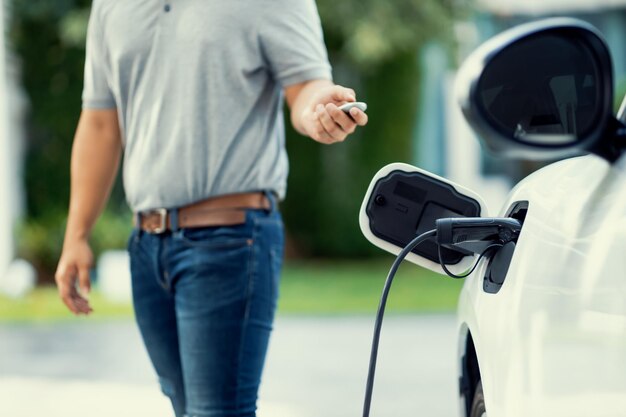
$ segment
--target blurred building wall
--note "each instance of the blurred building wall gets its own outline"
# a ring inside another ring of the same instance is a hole
[[[523,2],[514,2],[507,0],[479,0],[477,12],[473,20],[480,35],[477,41],[482,42],[497,33],[516,25],[538,19],[551,17],[564,16],[578,18],[588,22],[598,28],[603,34],[608,44],[612,54],[616,81],[626,78],[626,51],[624,47],[626,40],[626,0],[597,0],[593,1],[583,0],[531,0]],[[467,39],[460,38],[459,41],[468,44]]]

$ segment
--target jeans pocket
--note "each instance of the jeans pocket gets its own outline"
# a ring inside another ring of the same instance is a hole
[[[251,246],[253,242],[253,234],[249,227],[245,225],[217,227],[194,228],[182,229],[176,236],[185,246],[197,248],[213,249],[211,250],[236,248],[246,246]]]

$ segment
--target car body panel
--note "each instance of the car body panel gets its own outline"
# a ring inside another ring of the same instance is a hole
[[[460,358],[464,355],[465,334],[470,331],[476,349],[489,417],[609,417],[626,416],[626,156],[612,165],[596,156],[585,156],[553,163],[523,180],[511,193],[500,214],[504,215],[514,202],[529,201],[528,211],[505,282],[497,295],[483,292],[483,279],[487,263],[483,263],[466,281],[459,300]]]

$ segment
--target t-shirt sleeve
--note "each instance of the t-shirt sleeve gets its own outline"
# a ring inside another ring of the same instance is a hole
[[[102,28],[98,17],[97,2],[94,2],[90,16],[88,26],[86,45],[86,55],[84,73],[84,82],[82,96],[82,105],[83,109],[100,109],[115,108],[116,104],[113,93],[107,78],[107,72],[104,42],[102,35]]]
[[[267,6],[263,10],[259,25],[259,33],[261,46],[264,58],[273,76],[283,88],[294,84],[317,79],[332,79],[331,67],[329,63],[319,16],[316,5],[314,0],[274,0],[266,2]]]

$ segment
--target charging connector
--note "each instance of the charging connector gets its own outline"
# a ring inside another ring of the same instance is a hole
[[[437,236],[436,241],[438,245],[449,249],[458,250],[475,254],[482,254],[490,246],[498,244],[503,245],[509,242],[516,241],[519,236],[522,226],[518,220],[506,217],[507,218],[445,218],[436,220],[436,224]]]
[[[501,248],[507,244],[516,242],[521,230],[521,224],[518,220],[510,218],[445,218],[436,220],[437,237],[436,242],[438,246],[440,264],[445,273],[452,278],[459,279],[469,276],[476,268],[484,257],[492,250]],[[464,274],[458,275],[451,272],[446,265],[441,254],[442,247],[459,251],[467,255],[476,254],[480,255],[473,267]]]

